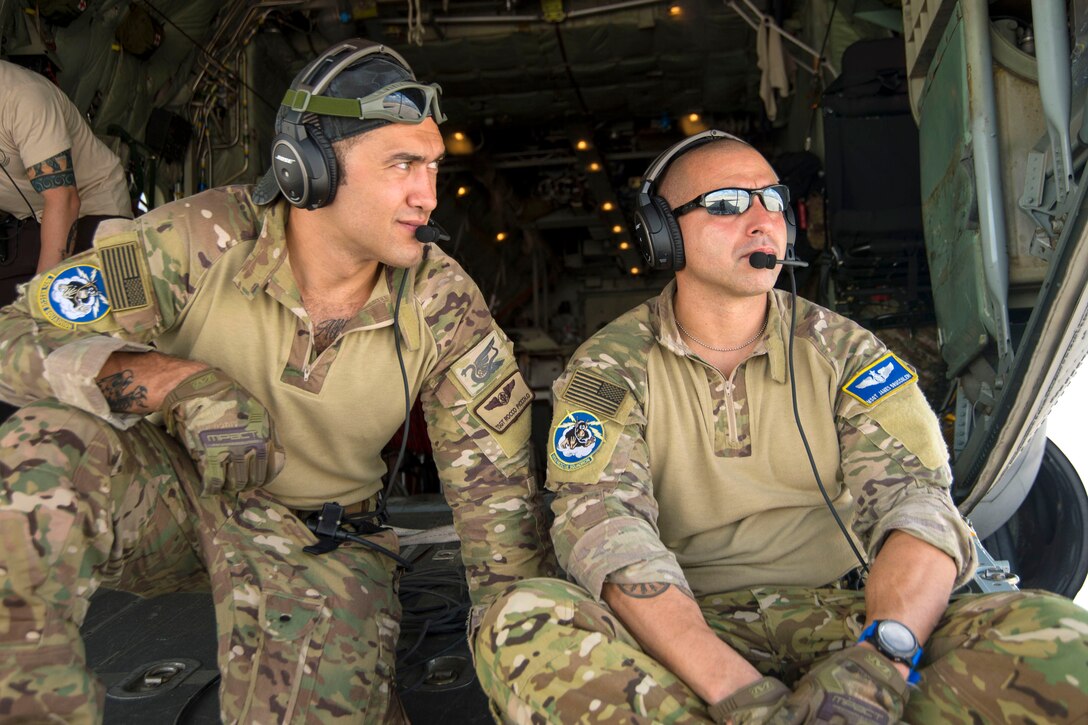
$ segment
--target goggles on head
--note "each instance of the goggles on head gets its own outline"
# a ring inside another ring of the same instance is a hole
[[[290,89],[285,94],[282,104],[298,112],[363,120],[379,119],[398,123],[419,124],[431,115],[438,124],[446,120],[446,116],[441,112],[439,100],[442,88],[436,84],[423,84],[413,81],[401,81],[385,87],[362,98],[338,98],[311,94],[307,91]]]
[[[704,193],[689,202],[681,205],[672,210],[675,216],[683,215],[699,207],[703,207],[712,215],[724,216],[744,214],[754,202],[753,197],[758,196],[766,210],[770,212],[784,212],[788,206],[790,198],[788,186],[781,184],[775,184],[759,189],[723,188]]]

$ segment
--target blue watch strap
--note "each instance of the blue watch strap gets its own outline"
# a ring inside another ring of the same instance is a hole
[[[917,648],[909,664],[910,668],[907,679],[908,684],[913,685],[918,683],[920,679],[920,675],[915,669],[923,653],[923,649],[921,645],[916,642]],[[863,631],[857,640],[859,644],[871,639],[875,633],[878,626],[883,620],[873,620]],[[887,655],[877,647],[877,650],[883,654]]]

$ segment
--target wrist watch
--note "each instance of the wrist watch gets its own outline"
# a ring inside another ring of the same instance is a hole
[[[859,638],[858,643],[870,641],[881,654],[894,661],[908,666],[913,671],[923,651],[912,631],[906,625],[894,620],[887,619],[883,620],[875,620],[864,630]]]

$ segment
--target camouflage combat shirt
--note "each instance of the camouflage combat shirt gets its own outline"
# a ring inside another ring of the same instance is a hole
[[[93,250],[70,259],[30,282],[16,302],[0,311],[0,397],[18,405],[50,396],[106,419],[121,429],[135,424],[141,417],[111,412],[94,379],[112,351],[156,350],[220,367],[267,405],[286,452],[286,466],[266,489],[290,508],[317,508],[326,500],[348,505],[377,493],[386,469],[380,450],[404,421],[405,401],[391,322],[397,290],[405,273],[408,277],[399,313],[404,363],[412,396],[420,396],[444,493],[452,509],[475,602],[517,578],[549,573],[539,497],[527,464],[531,393],[518,370],[510,342],[494,322],[477,287],[456,262],[432,245],[420,264],[409,270],[384,268],[368,301],[327,349],[317,355],[312,343],[314,333],[290,267],[285,238],[286,201],[262,208],[253,203],[248,186],[213,190],[163,206],[135,220],[113,220],[100,226]]]
[[[678,333],[673,310],[674,281],[658,296],[618,318],[581,346],[554,387],[556,405],[549,435],[548,487],[556,492],[553,538],[560,563],[597,598],[603,582],[628,583],[669,582],[699,596],[761,585],[822,586],[837,579],[859,564],[821,496],[793,418],[787,355],[790,295],[778,291],[768,294],[768,326],[751,353],[727,378],[692,352]],[[889,532],[902,529],[942,550],[956,561],[960,583],[975,570],[971,536],[951,500],[947,452],[935,417],[918,388],[914,371],[859,325],[801,298],[798,302],[794,357],[799,413],[821,480],[841,517],[871,559]]]

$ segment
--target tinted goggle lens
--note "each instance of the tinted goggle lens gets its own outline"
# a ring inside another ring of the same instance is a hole
[[[378,118],[409,123],[420,123],[429,116],[433,116],[436,122],[440,123],[446,119],[439,107],[440,88],[436,85],[425,85],[412,82],[403,82],[359,100],[360,118]]]
[[[382,100],[382,110],[405,121],[420,121],[428,115],[429,99],[420,89],[403,89],[385,96]]]
[[[783,212],[788,204],[789,197],[788,188],[784,185],[773,185],[759,190],[751,190],[732,188],[721,189],[706,193],[702,198],[702,204],[709,213],[717,215],[736,215],[741,214],[748,210],[754,202],[753,197],[759,196],[768,212]]]

